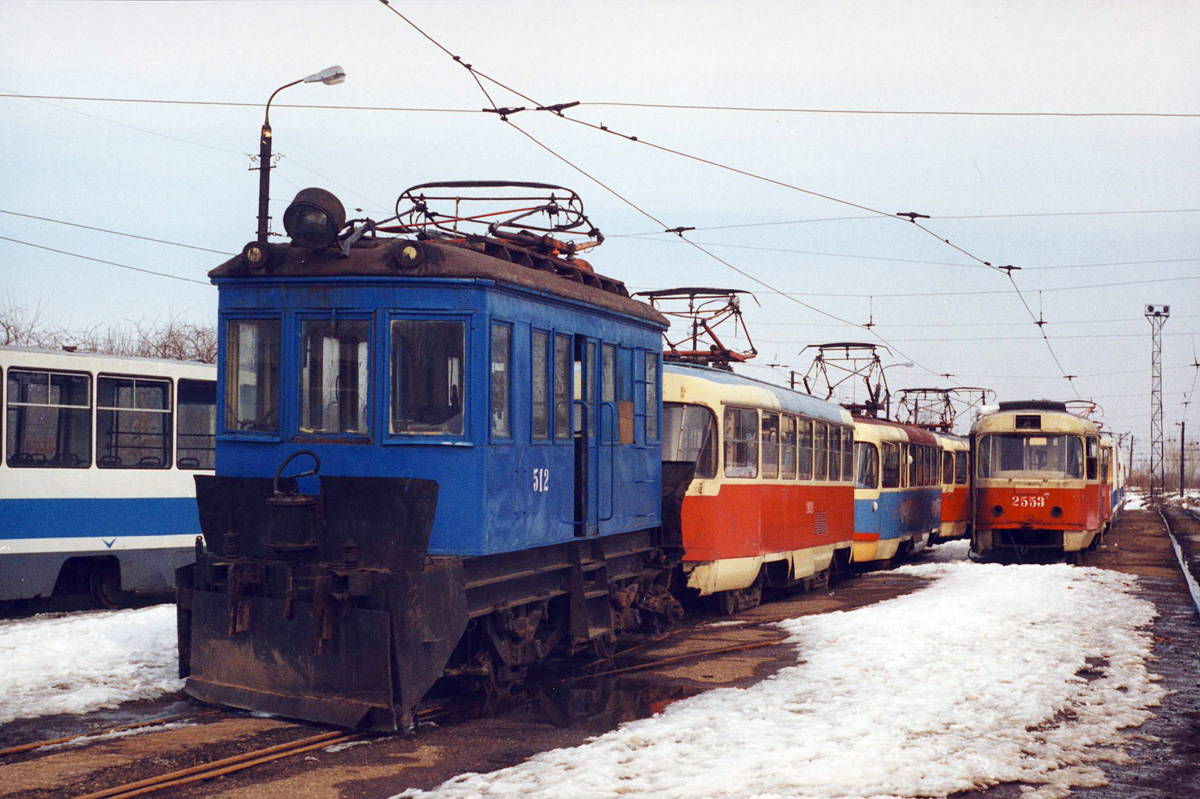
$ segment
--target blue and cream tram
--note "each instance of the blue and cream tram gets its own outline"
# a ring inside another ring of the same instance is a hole
[[[170,591],[174,586],[174,570],[192,560],[198,529],[193,476],[213,471],[216,381],[215,366],[198,363],[4,346],[0,348],[0,373],[4,411],[0,479],[0,601],[91,591],[102,606],[119,605],[129,593]]]
[[[934,434],[917,427],[866,417],[856,417],[854,423],[856,475],[854,501],[854,533],[852,547],[852,562],[861,564],[901,557],[925,547],[940,530],[942,493],[942,451]]]

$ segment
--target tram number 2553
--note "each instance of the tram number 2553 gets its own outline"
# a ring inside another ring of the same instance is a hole
[[[550,470],[545,468],[535,468],[533,471],[533,491],[539,493],[546,492],[550,489],[548,487],[550,475]]]
[[[1028,496],[1014,495],[1012,499],[1012,504],[1014,507],[1027,508],[1039,508],[1045,506],[1046,499],[1044,495]]]

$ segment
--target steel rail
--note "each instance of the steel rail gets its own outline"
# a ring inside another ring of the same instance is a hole
[[[1188,588],[1191,597],[1198,614],[1200,614],[1200,584],[1190,570],[1182,549],[1167,516],[1160,508],[1156,510],[1163,522],[1171,542],[1173,550]],[[1196,521],[1200,523],[1200,516],[1189,509],[1184,509],[1181,511]]]
[[[323,748],[359,737],[358,733],[327,732],[318,735],[264,748],[125,784],[78,796],[74,799],[127,799],[164,789],[203,781],[236,772],[279,759]]]

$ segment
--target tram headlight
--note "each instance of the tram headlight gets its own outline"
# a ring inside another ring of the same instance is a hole
[[[1062,517],[1064,512],[1061,506],[1054,506],[1051,510],[1051,515],[1053,518],[1058,519]]]
[[[306,188],[299,192],[285,211],[283,219],[284,228],[295,244],[314,249],[321,249],[335,242],[340,231],[345,224],[346,216],[344,206],[331,192],[317,188]]]
[[[1003,513],[1003,507],[997,504],[993,506],[991,510],[994,517],[1000,517]]]

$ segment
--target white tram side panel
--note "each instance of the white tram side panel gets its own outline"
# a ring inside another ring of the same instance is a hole
[[[119,604],[127,593],[168,591],[174,587],[174,569],[192,561],[199,528],[194,497],[194,475],[212,473],[214,455],[216,366],[200,363],[0,346],[0,528],[0,601],[45,597],[55,592],[91,591],[101,604]]]

